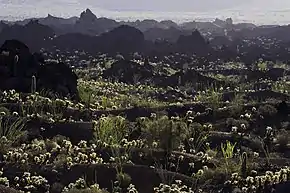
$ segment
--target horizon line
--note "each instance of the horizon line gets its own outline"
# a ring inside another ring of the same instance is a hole
[[[88,9],[91,10],[93,14],[100,18],[104,18],[113,19],[117,21],[132,22],[139,20],[148,20],[146,19],[160,21],[169,20],[179,24],[196,21],[197,22],[212,22],[216,19],[224,20],[228,18],[232,18],[235,25],[236,24],[245,23],[249,23],[254,24],[259,26],[264,25],[290,25],[290,17],[288,21],[280,21],[280,22],[276,20],[267,22],[260,22],[256,20],[242,19],[237,16],[233,15],[221,15],[220,12],[225,11],[231,14],[236,10],[224,10],[212,12],[191,12],[169,11],[168,12],[162,11],[138,11],[134,10],[130,11],[120,11],[104,10],[100,11],[96,14],[94,11],[94,8],[87,8],[82,10],[85,11]],[[0,15],[0,20],[2,21],[15,22],[24,20],[29,19],[39,19],[47,17],[49,15],[60,18],[67,19],[75,17],[80,17],[80,12],[79,15],[73,14],[67,15],[51,13],[45,14],[33,14],[36,16],[30,15],[22,15],[16,16],[8,15]],[[175,13],[175,16],[167,16],[171,13]],[[245,14],[237,13],[241,16],[245,16]],[[277,12],[285,12],[282,10],[277,10]]]

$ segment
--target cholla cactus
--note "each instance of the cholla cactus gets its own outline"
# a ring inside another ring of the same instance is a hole
[[[31,93],[33,93],[33,95],[36,91],[36,78],[33,74],[31,82]]]
[[[181,85],[182,83],[182,79],[180,75],[178,78],[178,85]]]
[[[19,56],[17,55],[16,54],[14,58],[13,69],[13,76],[16,76],[17,74],[17,67],[19,59]]]
[[[241,172],[243,178],[246,178],[247,176],[247,153],[245,152],[243,152],[242,157]]]

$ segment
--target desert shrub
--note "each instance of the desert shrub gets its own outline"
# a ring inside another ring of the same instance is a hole
[[[241,114],[243,107],[244,106],[236,105],[232,105],[234,106],[230,107],[229,112],[229,114],[231,117]]]
[[[214,185],[215,184],[221,184],[225,182],[228,177],[228,176],[225,172],[225,166],[221,164],[220,167],[219,167],[215,170],[212,169],[204,170],[204,174],[203,175],[199,177],[199,184],[206,184],[204,185],[210,184]]]
[[[274,106],[270,105],[264,105],[259,107],[257,113],[258,117],[255,117],[258,119],[259,123],[258,125],[257,123],[257,128],[254,129],[256,134],[260,134],[258,135],[263,136],[266,134],[266,128],[269,126],[274,126],[281,123],[277,122],[280,120],[274,118],[277,114],[277,110]]]
[[[148,143],[148,144],[152,144],[153,142],[158,141],[161,147],[165,149],[175,149],[188,137],[189,133],[188,129],[187,128],[186,122],[178,118],[171,119],[170,120],[168,116],[163,116],[159,118],[149,119],[146,118],[138,123],[142,124],[141,125],[142,132],[144,135],[144,137]]]
[[[50,191],[52,193],[57,193],[62,192],[62,191],[64,187],[64,185],[60,183],[55,183],[51,186]]]
[[[216,109],[220,107],[220,102],[222,102],[222,94],[217,91],[215,90],[217,89],[212,88],[206,91],[207,92],[202,93],[197,96],[198,101],[205,103],[210,103],[210,107],[214,109]]]
[[[279,146],[279,148],[283,149],[287,147],[287,143],[288,145],[290,142],[290,138],[289,134],[286,130],[282,130],[277,134],[276,139],[277,139],[277,143]]]
[[[86,104],[90,103],[91,101],[92,103],[92,96],[93,90],[89,87],[88,86],[86,87],[82,85],[78,85],[79,96],[80,96],[81,101],[85,103]]]
[[[248,128],[249,126],[249,122],[245,120],[241,119],[227,118],[226,122],[226,126],[229,130],[230,132],[232,128],[232,127],[236,127],[240,130],[243,129],[243,130],[245,129],[241,127],[243,127]]]
[[[132,180],[130,176],[128,174],[124,173],[120,172],[122,173],[118,173],[117,176],[116,176],[119,187],[124,188],[130,187],[129,186]]]
[[[27,134],[27,131],[23,130],[25,129],[26,120],[23,118],[16,118],[15,120],[11,118],[5,119],[7,118],[1,117],[0,118],[0,137],[5,137],[7,140],[12,142],[12,144],[19,141],[22,138]]]
[[[243,109],[243,104],[245,104],[245,102],[246,102],[244,98],[245,96],[245,94],[243,94],[235,93],[233,100],[231,102],[232,107],[230,109],[230,115],[233,116],[234,116],[241,113]]]
[[[6,115],[6,116],[11,114],[9,110],[10,109],[8,109],[4,107],[0,107],[0,115]]]
[[[75,188],[70,190],[66,193],[108,193],[107,191],[93,188],[81,189],[77,189]]]
[[[58,144],[64,143],[62,142],[65,140],[69,140],[69,138],[61,135],[57,135],[53,137],[52,140],[52,141],[57,143]]]
[[[191,128],[198,132],[202,132],[203,130],[204,129],[202,124],[195,122],[194,122],[190,124],[190,128]]]
[[[260,106],[258,109],[258,115],[259,115],[265,118],[269,118],[277,114],[277,110],[274,106],[270,105],[262,105],[264,106]]]
[[[129,135],[128,122],[126,119],[120,116],[110,116],[106,117],[103,117],[99,119],[99,120],[95,122],[94,127],[95,131],[94,136],[96,140],[100,140],[108,144],[119,144],[123,138],[124,138]]]
[[[98,184],[94,184],[90,186],[89,187],[85,179],[81,178],[80,178],[73,183],[70,183],[68,186],[63,188],[62,192],[75,193],[107,193],[107,191],[101,189]]]
[[[0,185],[0,193],[18,193],[20,192],[16,190],[8,187],[6,187],[2,185]]]
[[[192,151],[198,152],[202,150],[205,146],[205,144],[207,140],[208,134],[204,131],[204,127],[201,124],[197,123],[193,123],[188,126],[189,134],[187,138],[186,137],[185,145],[189,147],[190,148],[189,152],[190,151],[194,150]]]

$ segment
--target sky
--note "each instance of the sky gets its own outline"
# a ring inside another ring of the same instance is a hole
[[[98,17],[102,16],[126,20],[142,19],[146,18],[153,19],[171,19],[175,21],[183,21],[209,19],[213,19],[217,17],[223,19],[227,17],[231,17],[238,22],[273,23],[290,23],[290,0],[173,0],[90,0],[0,0],[0,18],[8,18],[12,20],[16,18],[39,17],[47,16],[48,13],[57,16],[67,17],[74,16],[79,16],[81,12],[87,8],[90,8]]]
[[[244,4],[242,3],[246,1],[236,0],[201,0],[203,1],[197,0],[153,0],[125,0],[84,0],[82,1],[93,6],[96,6],[103,9],[116,10],[133,10],[148,11],[171,12],[175,12],[173,11],[181,12],[183,11],[188,12],[209,11],[227,8],[233,7],[239,4]],[[245,0],[248,1],[253,1],[251,0]]]

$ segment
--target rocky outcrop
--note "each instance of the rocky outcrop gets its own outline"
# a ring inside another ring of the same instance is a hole
[[[135,84],[139,82],[144,84],[147,83],[154,84],[158,86],[165,87],[170,86],[174,87],[177,86],[192,85],[192,89],[199,89],[204,88],[210,86],[214,86],[229,85],[224,82],[210,77],[205,76],[196,71],[192,69],[185,71],[180,71],[175,73],[171,75],[158,74],[156,68],[152,65],[150,63],[146,64],[140,64],[132,61],[126,60],[120,60],[112,64],[111,68],[104,71],[102,76],[107,79],[123,82],[131,84]]]
[[[77,76],[65,63],[59,62],[61,63],[55,62],[48,62],[43,65],[40,65],[37,71],[37,87],[39,87],[39,90],[43,89],[45,90],[52,91],[56,93],[61,96],[66,96],[75,100],[79,100],[78,92],[77,87]]]
[[[0,90],[9,90],[14,89],[19,92],[27,93],[37,91],[49,91],[57,94],[61,96],[67,96],[77,100],[78,99],[77,82],[77,76],[73,73],[71,69],[63,63],[49,62],[51,63],[43,63],[43,58],[38,53],[32,54],[27,46],[23,43],[17,40],[7,40],[0,48]],[[33,86],[36,90],[31,90]],[[36,78],[31,78],[34,76]]]
[[[99,35],[103,33],[107,32],[119,26],[118,22],[117,22],[114,20],[106,18],[97,18],[95,14],[94,15],[90,9],[86,9],[86,11],[82,12],[79,19],[77,20],[75,25],[74,26],[74,32],[95,36],[95,35]]]
[[[121,22],[121,24],[126,25],[128,25],[136,28],[143,32],[153,28],[159,28],[163,29],[168,28],[164,25],[160,24],[161,23],[155,20],[150,19],[146,19],[141,21],[139,20],[138,20],[134,22]]]
[[[90,23],[94,23],[97,19],[96,15],[92,13],[93,12],[89,9],[87,9],[80,14],[80,18],[78,22]]]
[[[177,41],[175,45],[175,47],[176,51],[184,53],[194,53],[198,55],[206,55],[208,54],[210,50],[210,46],[209,45],[201,34],[196,29],[191,35],[187,36],[185,36],[181,35]]]
[[[224,36],[217,36],[215,37],[210,40],[210,45],[214,47],[229,46],[233,43],[232,42],[228,37]]]
[[[96,48],[100,51],[106,53],[116,53],[118,52],[122,54],[123,53],[130,53],[137,52],[143,49],[144,43],[144,36],[142,32],[135,28],[126,25],[122,25],[122,26],[116,28],[108,32],[101,35],[97,38],[97,42]]]
[[[131,53],[142,51],[144,47],[144,42],[145,42],[143,33],[137,29],[132,27],[123,25],[110,31],[111,32],[104,33],[98,36],[91,36],[80,33],[74,33],[66,34],[58,36],[51,40],[51,44],[59,49],[64,50],[70,51],[79,50],[83,50],[90,53],[94,53],[99,52],[108,53],[114,55],[117,53],[120,53],[125,55]]]
[[[65,18],[57,17],[50,14],[48,14],[48,16],[44,18],[39,19],[39,23],[45,25],[52,27],[54,26],[58,28],[58,27],[61,28],[63,24],[64,25],[72,25],[76,23],[77,19],[77,17]]]
[[[9,27],[10,26],[2,21],[0,21],[0,32],[5,28]]]
[[[70,34],[66,34],[58,36],[52,40],[52,42],[53,46],[54,46],[61,50],[67,51],[78,50],[85,50],[89,52],[94,50],[95,51],[94,45],[97,45],[97,38],[80,33],[68,33]]]
[[[141,81],[143,82],[153,77],[153,70],[151,65],[142,65],[132,61],[124,60],[120,60],[112,64],[111,68],[108,69],[103,72],[103,77],[109,79],[114,79],[117,81],[119,81],[131,84],[136,84],[136,83]]]
[[[54,31],[48,26],[40,24],[36,19],[35,21],[31,21],[26,25],[23,26],[19,25],[15,25],[8,27],[4,28],[0,34],[0,44],[4,43],[5,40],[14,39],[20,40],[21,41],[28,45],[30,49],[34,51],[38,51],[42,46],[44,47],[48,45],[46,39],[49,37],[53,37],[54,35]]]
[[[181,35],[190,35],[191,33],[191,31],[187,31],[178,29],[173,27],[169,27],[171,28],[162,29],[164,28],[153,28],[146,30],[148,31],[143,32],[146,40],[152,41],[161,40],[167,40],[170,42],[176,42]]]
[[[226,83],[222,81],[209,77],[203,75],[193,69],[190,69],[186,71],[180,71],[176,73],[171,76],[170,77],[171,82],[174,83],[172,86],[181,85],[185,85],[187,84],[192,85],[196,88],[193,89],[201,89],[205,88],[209,86],[214,86],[218,87],[222,85],[226,85]]]
[[[78,17],[64,18],[52,16],[53,15],[48,14],[48,16],[44,18],[40,18],[39,21],[40,24],[46,25],[53,29],[56,34],[61,35],[59,34],[64,34],[69,33],[74,31],[74,26],[75,24],[78,19]]]

